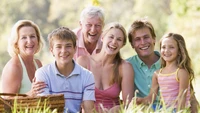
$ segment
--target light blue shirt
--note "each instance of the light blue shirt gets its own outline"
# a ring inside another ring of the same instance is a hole
[[[81,105],[82,101],[89,100],[95,101],[95,86],[93,73],[84,68],[74,62],[75,65],[73,70],[71,74],[68,76],[67,77],[59,73],[59,72],[56,67],[55,63],[52,63],[42,67],[37,70],[35,74],[37,82],[38,81],[44,81],[47,85],[47,87],[43,89],[45,91],[40,94],[40,95],[55,94],[64,94],[65,100],[65,111],[67,111],[69,113],[73,113],[80,112]]]
[[[139,92],[137,93],[137,97],[144,97],[148,95],[149,94],[152,82],[152,79],[153,73],[161,67],[160,60],[159,60],[156,62],[149,68],[148,67],[138,56],[139,55],[134,55],[136,56],[133,56],[127,59],[127,61],[131,63],[134,69],[134,79],[135,89],[133,90],[138,90]],[[159,52],[155,51],[155,54],[159,56],[160,58],[160,56]]]

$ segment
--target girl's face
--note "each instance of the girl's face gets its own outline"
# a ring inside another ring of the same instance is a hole
[[[161,43],[161,57],[167,62],[172,62],[176,61],[178,54],[178,47],[177,42],[171,37],[167,37],[169,38],[164,38]]]
[[[17,44],[19,49],[19,53],[21,54],[28,55],[34,55],[36,52],[38,48],[38,38],[36,34],[36,32],[34,28],[30,26],[23,26],[25,27],[21,27],[18,32],[19,36],[19,38]]]
[[[72,40],[60,40],[56,39],[54,40],[53,41],[53,45],[51,49],[50,47],[50,50],[55,58],[57,63],[57,65],[64,65],[72,62],[73,57],[75,53],[76,48],[74,46]]]
[[[121,48],[123,47],[124,41],[124,36],[123,32],[119,29],[115,28],[113,28],[109,30],[107,34],[103,37],[102,36],[103,47],[102,47],[107,53],[108,54],[114,54],[118,53]]]

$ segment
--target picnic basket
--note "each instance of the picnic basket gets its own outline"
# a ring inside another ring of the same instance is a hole
[[[4,95],[15,96],[12,98],[7,99],[0,97],[0,113],[11,113],[14,107],[17,111],[24,111],[26,110],[34,112],[33,111],[33,110],[40,109],[40,111],[43,111],[44,109],[48,109],[52,111],[54,110],[58,110],[57,111],[56,113],[62,113],[64,112],[64,108],[65,104],[64,95],[62,94],[57,94],[42,96],[33,96],[35,97],[28,96],[24,94],[16,94],[4,93],[0,93],[0,95]]]

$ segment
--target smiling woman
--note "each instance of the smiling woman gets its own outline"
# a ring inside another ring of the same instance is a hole
[[[29,20],[20,20],[13,26],[10,39],[9,40],[8,52],[12,58],[8,61],[4,68],[2,72],[1,83],[1,92],[6,93],[25,93],[28,95],[36,95],[36,91],[45,86],[42,82],[34,82],[34,78],[35,70],[42,66],[40,60],[36,59],[34,59],[34,55],[38,52],[39,52],[41,47],[42,47],[42,41],[39,28],[35,23]],[[8,86],[9,83],[9,88]]]
[[[100,53],[94,54],[90,56],[80,56],[77,60],[78,63],[84,67],[90,70],[94,74],[95,82],[95,95],[96,99],[95,104],[96,111],[100,113],[109,111],[109,112],[113,113],[118,113],[119,111],[121,101],[119,98],[120,93],[122,90],[122,95],[123,103],[124,105],[128,105],[133,96],[134,82],[134,75],[132,66],[128,62],[121,58],[119,50],[126,44],[127,37],[126,32],[123,26],[117,22],[112,22],[105,26],[105,28],[102,34],[101,40],[103,43]]]

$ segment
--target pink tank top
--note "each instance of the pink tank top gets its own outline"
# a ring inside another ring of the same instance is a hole
[[[177,99],[179,92],[179,81],[177,77],[177,74],[179,70],[179,67],[176,71],[176,72],[171,73],[167,74],[163,74],[161,73],[162,69],[160,69],[159,73],[157,79],[158,77],[158,83],[160,88],[161,98],[163,99],[166,106],[166,107],[170,107],[177,108],[177,101],[178,97]],[[186,100],[185,106],[188,107],[190,107],[190,85],[188,85]]]
[[[119,85],[116,83],[114,84],[107,89],[103,90],[99,90],[98,88],[95,88],[95,96],[96,100],[95,105],[96,111],[98,111],[98,113],[101,113],[101,109],[103,109],[99,106],[103,106],[105,108],[109,109],[116,105],[119,105],[120,104],[119,100],[120,101],[119,97],[120,93],[121,90]]]

